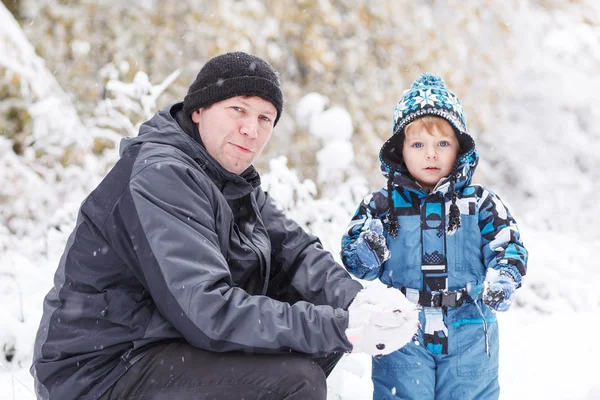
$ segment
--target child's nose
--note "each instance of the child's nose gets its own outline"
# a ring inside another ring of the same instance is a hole
[[[428,149],[428,151],[426,153],[426,158],[429,159],[437,159],[437,151],[436,153],[435,149]]]

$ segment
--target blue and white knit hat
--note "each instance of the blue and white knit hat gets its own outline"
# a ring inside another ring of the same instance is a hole
[[[463,152],[474,144],[467,132],[466,122],[463,108],[457,96],[447,88],[442,78],[432,73],[427,72],[423,74],[414,81],[409,89],[404,92],[393,113],[393,136],[383,146],[380,153],[380,158],[383,164],[390,168],[389,159],[384,155],[398,139],[395,135],[400,134],[403,141],[404,129],[409,123],[418,118],[427,115],[437,116],[443,118],[449,122],[455,131]]]
[[[404,92],[402,97],[394,110],[393,120],[394,126],[394,134],[402,131],[410,122],[419,117],[426,115],[435,115],[445,119],[457,130],[459,134],[467,134],[466,123],[463,107],[455,94],[447,89],[442,78],[431,73],[424,73],[418,79],[414,81],[410,88]]]

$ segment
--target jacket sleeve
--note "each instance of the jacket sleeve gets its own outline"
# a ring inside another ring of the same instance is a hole
[[[512,276],[518,287],[520,287],[522,278],[526,273],[528,253],[523,244],[520,237],[520,233],[516,222],[498,196],[486,189],[483,189],[483,194],[479,201],[479,226],[482,237],[482,251],[485,265],[487,269],[492,268],[502,272],[507,273]]]
[[[271,197],[259,188],[257,194],[257,202],[271,241],[272,251],[271,263],[273,270],[272,275],[276,285],[283,286],[276,289],[280,292],[293,291],[298,299],[321,305],[326,305],[336,308],[346,309],[363,286],[357,281],[353,280],[344,268],[336,262],[330,252],[323,249],[322,245],[317,237],[308,233],[294,221],[287,217],[274,203]]]
[[[280,352],[292,350],[317,356],[352,349],[343,332],[348,327],[348,312],[328,306],[319,306],[303,302],[292,305],[259,295],[250,295],[240,287],[233,287],[227,260],[222,253],[217,232],[228,228],[221,225],[216,198],[218,192],[206,189],[213,183],[183,163],[169,161],[149,165],[131,179],[129,187],[130,197],[125,196],[117,205],[112,223],[127,220],[121,253],[131,252],[128,262],[151,296],[161,314],[194,346],[207,350],[221,352],[225,351]]]
[[[358,255],[357,247],[360,235],[366,228],[369,224],[370,220],[377,219],[383,220],[386,214],[387,198],[387,192],[384,188],[364,198],[361,202],[349,224],[345,233],[342,238],[341,249],[341,256],[343,264],[349,272],[358,278],[368,280],[373,280],[379,277],[381,274],[383,263],[376,268],[369,268],[361,261]]]

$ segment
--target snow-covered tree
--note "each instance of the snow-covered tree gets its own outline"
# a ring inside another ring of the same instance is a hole
[[[600,307],[600,266],[593,257],[600,244],[600,214],[595,199],[600,189],[600,110],[594,104],[600,89],[600,4],[596,1],[522,0],[465,2],[393,0],[372,1],[328,0],[281,1],[269,0],[147,0],[117,1],[11,0],[0,5],[0,272],[0,370],[26,374],[42,304],[79,204],[118,158],[118,143],[123,135],[136,135],[138,125],[158,108],[181,99],[204,62],[218,53],[235,50],[250,51],[271,61],[280,72],[286,100],[285,113],[257,167],[263,172],[263,183],[282,208],[318,237],[338,258],[340,237],[361,197],[385,183],[378,170],[378,148],[391,133],[392,111],[403,90],[423,71],[437,72],[460,98],[482,157],[476,178],[501,196],[522,226],[524,240],[531,253],[529,272],[517,297],[517,310],[534,314],[596,313]],[[343,368],[355,378],[369,378],[362,368],[350,363]],[[333,398],[348,399],[358,391],[336,389]],[[5,6],[8,2],[18,14],[20,25]]]

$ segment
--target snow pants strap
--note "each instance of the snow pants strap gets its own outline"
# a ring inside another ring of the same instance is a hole
[[[446,253],[445,216],[445,209],[442,197],[436,197],[434,196],[426,200],[421,211],[422,256],[423,290],[430,291],[436,291],[447,290],[448,280],[448,275]]]
[[[444,322],[442,309],[438,307],[427,307],[422,309],[425,315],[424,344],[428,351],[434,354],[448,354],[448,329]]]
[[[441,292],[448,292],[448,273],[446,251],[446,236],[445,232],[446,220],[443,196],[429,196],[422,205],[421,212],[422,257],[421,264],[423,283],[423,289],[419,294],[417,301],[421,304],[426,303],[423,309],[425,316],[424,344],[430,353],[439,354],[448,354],[448,328],[444,321],[444,309],[442,309],[442,297]],[[450,301],[451,297],[445,296],[446,302]],[[452,299],[456,302],[456,294]]]

